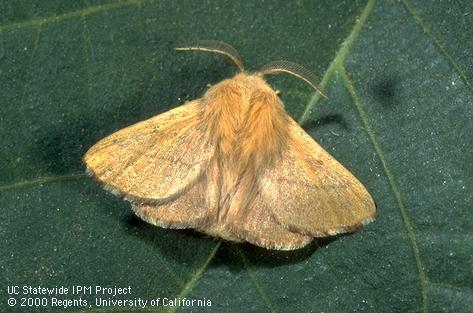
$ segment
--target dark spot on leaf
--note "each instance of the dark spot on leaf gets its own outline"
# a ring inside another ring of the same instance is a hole
[[[377,81],[373,88],[373,92],[376,100],[384,106],[389,107],[394,106],[399,104],[399,93],[397,89],[397,78],[393,77],[384,77]]]

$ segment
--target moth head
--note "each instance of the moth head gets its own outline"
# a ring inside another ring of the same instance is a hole
[[[254,75],[262,77],[266,75],[272,74],[287,73],[295,76],[303,80],[313,87],[318,93],[327,98],[327,97],[316,84],[315,79],[312,73],[300,65],[284,60],[269,62],[254,73],[249,75]],[[243,63],[239,54],[231,45],[221,41],[208,40],[206,41],[200,41],[184,46],[177,47],[174,49],[181,51],[204,51],[218,53],[223,55],[232,63],[237,66],[241,73],[246,74]]]

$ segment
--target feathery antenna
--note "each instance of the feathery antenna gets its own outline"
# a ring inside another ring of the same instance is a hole
[[[176,47],[175,50],[182,51],[206,51],[218,53],[222,54],[238,67],[240,71],[244,72],[244,66],[240,56],[236,50],[230,45],[224,42],[215,40],[206,40],[204,41],[199,41],[188,44],[188,45]]]
[[[303,80],[312,86],[319,93],[326,98],[328,98],[321,90],[317,85],[314,77],[312,73],[303,67],[297,64],[283,60],[278,61],[274,61],[267,64],[260,68],[259,73],[263,75],[271,74],[275,74],[279,73],[284,72],[291,74]]]

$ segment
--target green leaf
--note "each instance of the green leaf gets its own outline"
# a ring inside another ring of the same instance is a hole
[[[473,218],[473,172],[471,167],[473,123],[473,44],[471,37],[473,7],[470,2],[440,1],[276,1],[268,2],[205,1],[190,3],[145,0],[111,1],[5,1],[0,4],[0,182],[0,269],[0,311],[35,312],[62,312],[64,307],[51,306],[52,295],[31,295],[31,299],[47,298],[48,307],[20,307],[21,298],[30,296],[8,294],[7,286],[68,287],[70,293],[58,299],[86,299],[92,307],[68,307],[71,312],[116,312],[141,311],[140,307],[96,307],[94,298],[148,299],[147,312],[473,312]],[[332,154],[356,175],[367,187],[378,204],[378,220],[353,235],[318,241],[306,249],[292,252],[269,251],[246,244],[223,243],[188,231],[167,230],[148,225],[132,215],[129,204],[110,195],[83,174],[82,156],[93,143],[119,129],[201,96],[208,83],[215,83],[236,71],[223,59],[212,54],[175,52],[175,45],[198,39],[219,39],[235,46],[251,70],[278,58],[300,63],[317,75],[329,99],[322,99],[302,82],[282,75],[269,80],[280,91],[288,112]],[[131,295],[71,295],[74,286],[131,287]],[[151,298],[209,299],[212,306],[150,307]],[[18,301],[15,307],[7,306],[9,297]]]

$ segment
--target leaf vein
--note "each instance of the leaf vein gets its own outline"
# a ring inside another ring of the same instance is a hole
[[[268,307],[268,311],[272,313],[276,313],[276,311],[270,300],[259,283],[254,273],[251,268],[251,265],[245,255],[241,249],[237,247],[235,250],[241,259],[244,267],[251,280],[255,287],[258,293],[267,307]]]
[[[56,182],[67,181],[78,180],[87,176],[84,172],[80,174],[76,174],[57,176],[50,176],[29,180],[17,182],[11,184],[0,186],[0,192],[1,192],[34,186],[47,183]]]
[[[343,64],[353,44],[356,40],[374,7],[375,0],[369,0],[364,8],[360,17],[356,22],[351,32],[348,37],[344,40],[340,46],[341,47],[336,54],[325,73],[322,80],[320,84],[321,89],[324,89],[327,85],[330,79],[333,75],[337,67],[341,64]],[[306,123],[310,117],[315,106],[320,99],[320,94],[316,91],[313,96],[309,102],[300,118],[298,120],[298,124],[302,126],[302,125]]]
[[[344,66],[340,66],[339,70],[342,79],[353,100],[353,102],[366,132],[382,165],[384,171],[388,179],[390,186],[400,210],[401,216],[412,248],[416,263],[419,279],[421,295],[421,304],[423,313],[428,313],[427,300],[427,288],[428,280],[421,257],[415,233],[402,197],[394,176],[391,172],[377,138],[369,122],[368,117],[356,92],[352,82],[349,77]]]
[[[183,298],[187,296],[193,289],[199,281],[202,276],[215,256],[221,244],[220,240],[211,251],[205,261],[202,265],[190,278],[175,298]],[[180,307],[176,306],[174,307],[170,307],[167,311],[168,313],[172,313],[176,312]]]
[[[469,80],[464,71],[460,67],[453,57],[447,49],[441,42],[438,38],[437,39],[427,26],[419,15],[418,15],[413,6],[408,0],[403,0],[402,2],[404,6],[407,11],[415,20],[415,21],[422,30],[434,43],[440,51],[444,54],[448,61],[454,69],[463,80],[468,87],[473,91],[473,83],[469,81]]]
[[[26,21],[10,23],[8,24],[0,25],[0,32],[9,30],[35,26],[46,24],[55,23],[70,19],[89,15],[94,14],[100,12],[104,12],[124,7],[131,6],[141,5],[144,0],[129,0],[125,1],[92,6],[79,10],[58,15],[55,15],[44,18],[34,19]]]

